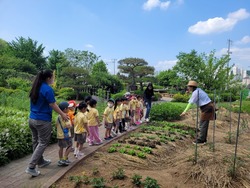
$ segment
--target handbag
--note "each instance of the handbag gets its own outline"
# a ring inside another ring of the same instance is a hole
[[[64,134],[64,140],[69,140],[69,129],[67,128],[63,128],[60,120],[58,116],[58,121]]]

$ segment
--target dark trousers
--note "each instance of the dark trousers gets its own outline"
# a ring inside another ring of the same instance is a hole
[[[35,168],[37,164],[42,164],[44,159],[43,158],[43,154],[45,150],[49,143],[51,137],[52,127],[51,122],[48,122],[39,120],[29,119],[29,126],[32,132],[32,138],[33,152],[29,166],[31,168]]]
[[[201,120],[200,123],[199,127],[200,129],[200,133],[198,139],[199,140],[203,142],[206,142],[207,140],[207,136],[209,124],[209,120]]]

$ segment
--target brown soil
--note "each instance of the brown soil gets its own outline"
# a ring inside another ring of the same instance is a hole
[[[224,109],[220,109],[217,113],[217,117],[215,129],[215,143],[213,146],[213,133],[214,121],[210,122],[208,137],[208,143],[203,146],[198,146],[197,151],[197,163],[195,163],[195,145],[192,145],[192,137],[182,137],[180,140],[161,144],[155,143],[156,148],[153,148],[153,154],[148,154],[146,159],[141,159],[137,157],[117,152],[113,153],[107,153],[108,149],[115,141],[101,148],[91,156],[87,158],[71,170],[55,184],[55,187],[75,187],[76,183],[69,180],[69,176],[87,176],[90,181],[95,177],[104,177],[106,187],[120,187],[131,188],[136,187],[132,182],[132,177],[136,174],[142,176],[142,182],[146,177],[150,177],[156,179],[161,188],[176,188],[227,187],[235,188],[240,187],[250,187],[250,147],[249,126],[250,114],[241,114],[241,119],[238,145],[237,149],[236,172],[233,171],[236,130],[238,123],[238,114],[232,113],[231,117],[232,121],[232,143],[229,145],[229,138],[230,116],[229,112]],[[195,127],[196,117],[195,111],[193,110],[179,122],[193,128]],[[123,169],[126,176],[124,180],[113,180],[113,173],[117,172],[118,168]],[[119,142],[126,142],[130,139],[128,135],[121,138],[119,138]],[[86,185],[82,183],[78,187],[90,188],[92,184]],[[229,175],[234,173],[234,177]],[[143,140],[144,144],[148,141]],[[136,132],[141,131],[138,128]]]

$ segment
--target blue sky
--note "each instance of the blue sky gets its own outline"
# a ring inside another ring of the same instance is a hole
[[[118,60],[130,57],[142,58],[148,62],[150,66],[154,66],[156,71],[165,70],[172,67],[176,62],[176,56],[181,52],[189,53],[193,48],[200,53],[207,53],[215,49],[218,57],[227,53],[228,47],[228,39],[232,40],[230,51],[232,51],[230,65],[234,64],[245,69],[250,69],[250,4],[249,0],[173,0],[166,1],[160,0],[0,0],[0,38],[9,42],[20,36],[27,38],[29,37],[45,47],[45,54],[48,55],[48,52],[53,49],[63,51],[67,48],[72,48],[78,50],[87,50],[93,52],[106,62],[111,73],[114,73],[114,60]]]

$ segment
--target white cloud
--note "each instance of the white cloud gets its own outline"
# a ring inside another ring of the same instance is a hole
[[[230,63],[231,64],[236,64],[247,69],[249,67],[250,57],[250,48],[244,48],[232,47],[231,49],[230,47],[230,52],[233,52],[230,55],[231,58]],[[228,49],[226,48],[221,49],[217,54],[216,52],[216,55],[221,56],[227,54]]]
[[[176,64],[177,60],[163,60],[165,61],[160,61],[154,66],[156,71],[162,71],[170,69]]]
[[[237,41],[236,40],[236,44],[241,45],[242,44],[246,44],[250,43],[250,36],[244,36],[241,40]]]
[[[239,10],[232,13],[229,13],[226,19],[219,17],[211,18],[206,21],[200,21],[196,23],[196,24],[189,27],[188,30],[190,33],[202,35],[207,34],[223,32],[227,31],[232,30],[234,26],[238,23],[238,21],[248,18],[250,15],[246,10],[247,9],[239,9]]]
[[[154,8],[160,7],[162,9],[166,9],[170,6],[171,2],[169,1],[162,2],[159,0],[146,0],[148,1],[143,4],[143,9],[146,10],[150,11],[151,10]]]
[[[94,48],[94,46],[90,44],[86,44],[85,47],[88,48]]]

